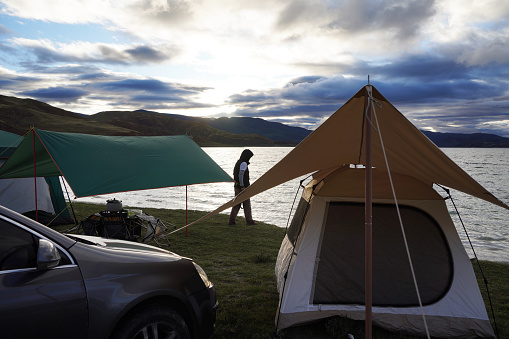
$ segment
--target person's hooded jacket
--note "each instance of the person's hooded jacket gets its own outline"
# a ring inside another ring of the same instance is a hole
[[[249,149],[245,149],[242,153],[239,159],[236,163],[234,169],[233,177],[235,182],[235,187],[240,188],[245,188],[250,185],[249,178],[249,170],[247,165],[249,165],[249,161],[253,154]],[[245,163],[245,165],[242,164]]]

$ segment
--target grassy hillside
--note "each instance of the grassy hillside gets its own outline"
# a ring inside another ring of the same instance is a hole
[[[61,132],[68,132],[92,134],[107,135],[139,135],[136,131],[131,130],[116,126],[101,123],[75,113],[60,109],[38,101],[30,99],[21,99],[10,97],[0,96],[0,120],[2,123],[2,129],[11,132],[21,135],[29,131],[31,127],[47,130]]]
[[[138,111],[113,111],[101,112],[90,116],[91,119],[112,125],[138,131],[141,135],[181,135],[186,134],[192,136],[193,140],[201,146],[274,146],[274,141],[256,134],[246,134],[248,133],[236,134],[227,132],[211,127],[204,122],[199,121],[179,119],[169,115],[153,112],[140,110]]]
[[[0,96],[0,129],[22,135],[29,131],[31,127],[51,131],[80,133],[102,135],[131,135],[135,136],[176,135],[182,135],[187,134],[193,137],[194,141],[201,146],[275,146],[275,142],[265,137],[252,133],[231,133],[212,127],[201,121],[181,119],[165,114],[140,110],[136,111],[119,111],[103,112],[88,116],[81,115],[58,108],[36,100],[28,99],[21,99],[13,97]]]
[[[289,126],[274,122],[267,121],[259,118],[237,117],[223,117],[215,119],[207,118],[202,118],[202,120],[211,126],[221,130],[233,133],[253,133],[261,135],[275,141],[287,141],[297,143],[301,141],[312,132],[303,128]]]
[[[509,138],[502,137],[497,135],[482,133],[465,134],[455,133],[443,133],[424,131],[422,132],[435,143],[439,147],[457,147],[486,148],[492,147],[509,148]]]

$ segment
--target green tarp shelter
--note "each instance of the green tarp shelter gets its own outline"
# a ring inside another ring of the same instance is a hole
[[[18,146],[14,152],[0,169],[0,178],[34,177],[34,162],[37,176],[64,176],[76,197],[81,197],[119,192],[217,182],[233,182],[232,178],[199,147],[193,140],[186,136],[106,136],[56,132],[33,129]]]

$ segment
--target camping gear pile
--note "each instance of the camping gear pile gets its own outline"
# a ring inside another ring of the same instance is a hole
[[[159,246],[164,245],[170,245],[166,233],[170,227],[176,228],[176,226],[159,218],[147,214],[138,209],[123,209],[121,201],[114,199],[107,200],[106,210],[93,214],[81,221],[78,227],[74,228],[78,234],[82,234],[101,237],[133,241],[141,241],[147,243],[153,242]]]

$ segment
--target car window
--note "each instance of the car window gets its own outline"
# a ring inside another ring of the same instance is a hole
[[[0,270],[7,270],[28,268],[32,268],[36,267],[37,249],[38,239],[29,232],[9,223],[4,220],[0,220]]]

